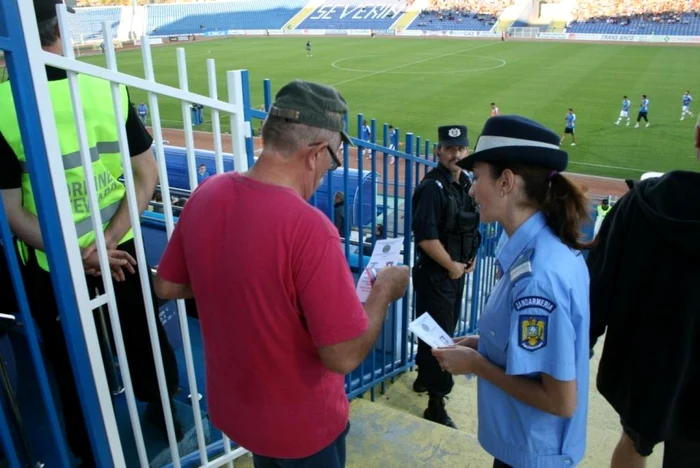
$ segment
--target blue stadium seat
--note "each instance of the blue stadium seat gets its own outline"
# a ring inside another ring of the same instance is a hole
[[[147,33],[156,36],[161,36],[200,33],[233,30],[256,29],[280,29],[305,6],[306,0],[286,0],[282,2],[278,0],[242,0],[234,2],[214,2],[183,4],[148,5],[148,20]]]
[[[93,7],[89,8],[77,8],[75,15],[69,15],[69,21],[71,37],[75,43],[92,40],[98,40],[102,38],[102,25],[105,20],[111,25],[113,37],[115,36],[121,20],[121,7]]]

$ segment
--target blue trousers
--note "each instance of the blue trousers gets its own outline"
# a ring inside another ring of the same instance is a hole
[[[346,428],[337,439],[328,446],[320,451],[308,457],[301,459],[280,459],[260,456],[253,454],[254,468],[344,468],[346,461],[346,437],[350,428],[349,422]]]

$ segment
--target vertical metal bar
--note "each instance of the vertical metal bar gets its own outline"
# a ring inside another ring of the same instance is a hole
[[[79,305],[89,302],[75,230],[62,229],[73,221],[66,184],[59,181],[65,177],[60,159],[48,158],[48,154],[61,154],[45,71],[44,53],[41,49],[32,2],[2,1],[11,48],[5,56],[25,153],[32,155],[27,160],[28,172],[32,187],[42,187],[34,193],[45,251],[53,272],[51,279],[78,391],[91,441],[99,461],[105,466],[111,466],[109,442],[100,413],[99,397],[90,368],[90,355],[83,334]],[[64,467],[69,466],[69,458],[61,432],[38,345],[36,327],[27,325],[30,348],[40,385],[41,391],[57,446],[59,462]],[[18,296],[20,308],[27,323],[31,320],[24,290]],[[8,259],[13,276],[21,282],[20,270],[12,253]],[[85,291],[76,291],[74,284],[82,286]]]
[[[405,185],[404,192],[405,196],[404,203],[404,265],[411,265],[411,239],[412,211],[410,205],[410,195],[413,190],[413,186],[412,182],[413,176],[413,165],[410,160],[406,160],[405,169]],[[408,360],[407,351],[406,349],[408,336],[407,327],[410,318],[409,295],[405,294],[403,301],[403,312],[402,343],[402,355],[405,360]],[[406,153],[409,155],[413,154],[413,149],[414,141],[412,133],[406,133]]]
[[[422,150],[421,137],[416,135],[415,142],[415,155],[416,159],[415,164],[415,187],[420,183],[420,175],[421,169],[426,166],[421,163],[421,148]]]
[[[132,168],[125,125],[123,124],[126,118],[121,102],[121,98],[118,84],[112,81],[111,86],[114,109],[118,124],[119,141],[126,192],[125,196],[134,237],[134,242],[142,294],[158,384],[170,449],[170,453],[176,467],[179,466],[179,456],[175,434],[172,412],[157,328],[156,317],[153,301],[153,293],[150,287],[150,271],[147,264],[141,229],[139,208],[136,196],[136,183]],[[111,30],[105,21],[103,28],[106,46],[108,67],[116,72],[116,57],[114,52],[111,34]],[[184,49],[178,49],[178,63],[181,89],[187,90],[187,81],[184,56]],[[129,403],[132,425],[137,435],[140,430],[134,401]],[[143,466],[149,466],[144,446],[143,453],[139,453],[139,457]],[[92,192],[92,176],[86,167],[89,191]],[[89,155],[86,151],[83,157],[83,165],[91,166]],[[122,341],[121,334],[121,328],[117,321],[114,333],[119,335],[118,341]],[[190,171],[193,169],[194,155],[192,150],[190,165]],[[190,182],[194,176],[196,184],[196,173],[190,172]],[[103,237],[102,232],[97,232],[99,239]],[[111,294],[110,301],[114,299]]]
[[[272,96],[271,85],[271,79],[264,79],[263,85],[264,87],[264,107],[266,112],[269,112],[273,102]]]
[[[189,103],[185,101],[181,101],[181,108],[183,116],[183,130],[185,139],[188,173],[189,187],[192,192],[197,188],[198,184],[196,162],[194,148],[193,133],[191,117],[191,104],[197,103]],[[179,46],[176,51],[177,53],[177,61],[179,88],[184,91],[189,91],[185,49]]]
[[[215,109],[211,109],[212,117],[212,126],[214,142],[215,159],[216,173],[219,174],[224,172],[222,149],[221,127],[219,110]],[[207,66],[209,89],[209,96],[213,99],[218,100],[218,89],[216,77],[216,68],[215,59],[207,59]]]
[[[371,189],[371,201],[370,206],[372,218],[371,219],[371,227],[372,231],[371,236],[373,246],[376,242],[376,225],[377,211],[376,207],[377,189],[376,185],[377,183],[377,174],[376,149],[371,149],[371,177],[370,179],[372,184]],[[377,141],[376,134],[376,119],[372,118],[370,126],[371,132],[371,142],[376,145]]]
[[[371,213],[371,220],[370,224],[371,232],[371,240],[372,250],[376,242],[376,190],[376,158],[376,150],[371,148],[371,159],[370,176],[371,186],[370,195],[371,199],[369,205]],[[372,349],[371,374],[370,382],[374,382],[376,377],[376,365],[377,355],[375,342]],[[376,119],[372,118],[370,126],[371,132],[371,142],[376,145]],[[373,386],[370,392],[372,402],[374,400],[374,388]]]
[[[431,148],[430,140],[426,139],[425,142],[425,157],[426,161],[431,161],[432,157],[430,152]],[[431,168],[428,164],[424,164],[423,167],[423,177],[425,177]]]
[[[361,272],[364,270],[364,239],[363,196],[362,186],[363,180],[363,176],[364,154],[365,148],[361,145],[358,149],[358,167],[357,186],[355,198],[352,205],[359,207],[357,210],[353,210],[353,214],[357,214],[357,218],[356,222],[358,229],[358,271]],[[363,136],[363,114],[357,114],[357,122],[358,126],[357,131],[359,141],[364,143]],[[364,366],[366,358],[360,363],[360,387],[363,387],[365,382],[365,371]]]
[[[159,180],[163,206],[166,229],[168,239],[174,228],[174,224],[172,215],[173,211],[167,174],[167,168],[165,159],[163,139],[159,108],[158,95],[149,91],[147,92],[151,114],[153,136],[155,141],[155,153],[158,170]],[[144,65],[144,73],[145,79],[156,83],[149,36],[143,36],[141,39],[141,48]]]
[[[232,452],[230,439],[225,435],[223,435],[223,440],[224,454],[228,455]],[[234,468],[234,462],[232,461],[226,464],[227,468]]]
[[[394,233],[394,237],[398,237],[399,215],[398,216],[399,208],[399,186],[400,188],[399,179],[399,166],[403,159],[404,164],[408,163],[404,157],[397,157],[395,161],[394,168],[394,189],[393,193],[394,197],[394,217],[393,221]],[[398,143],[400,140],[400,129],[396,128],[395,130],[397,146],[397,152],[398,150]]]
[[[389,165],[388,161],[390,156],[385,152],[383,155],[382,190],[383,199],[382,202],[383,210],[382,214],[383,234],[383,238],[386,238],[387,234],[388,220],[387,216],[388,208],[388,187]],[[388,125],[386,122],[383,127],[383,145],[386,149],[389,147],[389,132]]]
[[[247,70],[241,70],[240,73],[242,89],[243,120],[245,121],[245,148],[247,156],[248,167],[253,167],[255,160],[255,150],[254,146],[252,122],[250,116],[250,110],[251,104],[249,74]]]
[[[351,222],[349,206],[348,200],[346,199],[344,204],[345,230],[344,228],[345,246],[345,256],[349,261],[350,255],[350,234],[351,230],[350,228]],[[347,194],[348,190],[350,157],[350,149],[348,144],[344,142],[343,147],[344,156],[343,173],[343,193]],[[348,132],[349,124],[348,116],[346,113],[344,118],[345,122],[345,131]],[[362,267],[358,265],[358,269]]]
[[[364,268],[364,243],[363,206],[363,195],[362,191],[364,156],[365,147],[358,147],[358,174],[356,195],[353,204],[359,207],[359,210],[353,210],[353,214],[357,213],[358,218],[356,222],[358,229],[358,238],[360,248],[358,252],[359,260],[359,268],[361,272]],[[357,118],[358,128],[358,139],[364,143],[362,136],[363,126],[363,114],[358,114]],[[363,372],[361,382],[364,382],[364,372]]]
[[[231,115],[231,130],[232,146],[234,162],[234,170],[238,172],[243,172],[247,171],[249,167],[246,152],[246,143],[245,139],[247,134],[244,117],[242,70],[226,72],[229,103],[233,104],[236,109],[235,113]]]

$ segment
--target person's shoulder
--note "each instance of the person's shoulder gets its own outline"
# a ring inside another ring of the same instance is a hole
[[[529,259],[531,267],[533,280],[554,285],[562,285],[569,282],[573,279],[587,274],[587,269],[582,252],[571,248],[563,243],[550,229],[543,229],[541,234],[537,236],[530,250]]]

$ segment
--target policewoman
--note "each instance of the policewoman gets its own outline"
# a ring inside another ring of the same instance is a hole
[[[508,235],[496,258],[503,274],[494,287],[477,323],[481,335],[464,338],[451,348],[433,350],[443,369],[453,374],[475,374],[478,378],[478,437],[483,448],[495,458],[493,467],[538,468],[570,467],[580,463],[585,450],[589,379],[589,275],[581,250],[585,246],[578,240],[580,226],[587,216],[587,203],[581,191],[560,173],[567,168],[568,154],[560,149],[557,134],[533,121],[518,116],[499,116],[488,119],[473,155],[460,162],[459,166],[474,173],[472,193],[481,210],[481,218],[485,223],[499,222]]]
[[[456,164],[468,154],[467,126],[449,125],[438,128],[437,167],[428,172],[413,194],[413,230],[417,247],[418,258],[413,271],[413,284],[417,295],[415,309],[416,317],[428,312],[447,333],[453,335],[461,308],[466,274],[473,270],[475,258],[480,240],[478,229],[479,218],[473,198],[469,194],[471,183],[468,177]],[[418,367],[418,376],[413,386],[414,392],[429,392],[429,402],[423,416],[431,421],[451,427],[456,426],[445,410],[445,396],[450,393],[453,385],[452,375],[442,370],[432,354],[429,346],[419,340],[416,362]]]

